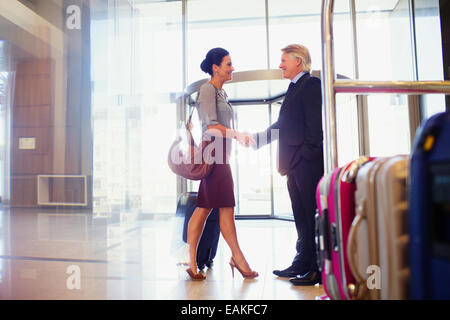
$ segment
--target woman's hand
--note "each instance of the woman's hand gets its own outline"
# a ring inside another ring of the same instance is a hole
[[[220,124],[216,124],[218,125],[212,125],[208,126],[209,133],[214,136],[221,137],[236,139],[239,143],[240,144],[246,147],[248,147],[252,146],[252,147],[256,146],[256,141],[253,134],[246,132],[242,132],[227,128]]]

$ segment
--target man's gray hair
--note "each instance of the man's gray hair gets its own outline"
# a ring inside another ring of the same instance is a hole
[[[291,44],[280,50],[284,53],[287,54],[291,54],[293,58],[299,58],[303,61],[302,62],[303,71],[310,72],[311,70],[311,59],[309,51],[305,46],[298,44]]]

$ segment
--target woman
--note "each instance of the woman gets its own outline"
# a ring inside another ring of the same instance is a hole
[[[229,162],[231,151],[231,142],[233,138],[243,145],[255,144],[253,137],[247,133],[242,133],[232,129],[233,109],[227,101],[226,95],[222,88],[224,83],[232,79],[233,65],[229,54],[224,48],[214,48],[209,51],[201,65],[201,70],[211,75],[211,80],[200,87],[198,99],[198,110],[202,126],[203,140],[214,140],[214,146],[220,146],[223,150],[215,150],[215,162],[212,172],[205,178],[201,180],[198,193],[196,208],[188,224],[187,242],[189,246],[190,268],[186,270],[192,280],[203,280],[207,277],[202,273],[198,273],[196,258],[198,244],[207,218],[213,208],[219,208],[221,233],[231,250],[232,256],[230,260],[230,265],[234,276],[234,268],[237,268],[244,278],[254,278],[258,276],[257,271],[252,271],[239,246],[234,218],[234,208],[235,204],[233,179]]]

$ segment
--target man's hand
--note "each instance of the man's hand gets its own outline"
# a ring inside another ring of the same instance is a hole
[[[256,141],[252,134],[251,134],[247,132],[239,132],[237,136],[237,141],[243,146],[247,147],[252,146],[252,147],[256,146]]]

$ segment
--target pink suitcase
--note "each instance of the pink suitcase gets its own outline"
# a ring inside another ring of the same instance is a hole
[[[351,225],[355,215],[355,193],[356,187],[355,182],[356,174],[361,166],[373,158],[362,157],[342,167],[337,169],[325,176],[320,180],[316,190],[317,211],[316,218],[316,243],[318,262],[319,267],[322,273],[322,282],[326,293],[329,298],[335,300],[346,300],[352,298],[348,288],[349,284],[354,283],[354,279],[349,266],[347,256],[347,249],[348,236]]]

